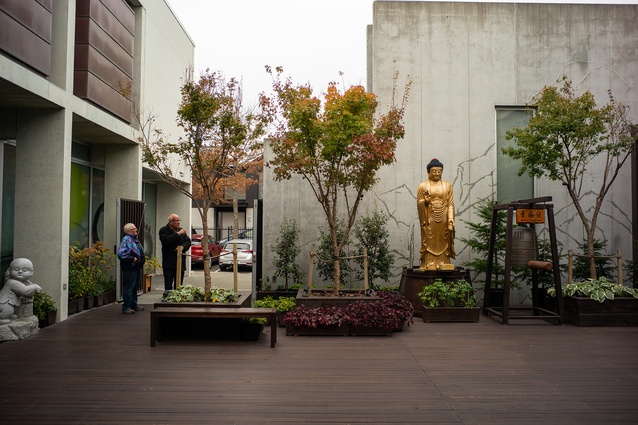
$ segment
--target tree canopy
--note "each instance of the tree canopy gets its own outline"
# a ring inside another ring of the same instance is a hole
[[[563,76],[563,87],[545,86],[530,103],[532,115],[527,127],[514,129],[506,134],[506,139],[513,139],[517,145],[503,149],[503,153],[522,162],[519,176],[526,172],[535,177],[545,177],[553,181],[559,181],[566,187],[584,227],[587,238],[588,254],[590,258],[590,278],[596,278],[596,269],[594,259],[594,244],[598,218],[604,199],[618,175],[621,168],[635,147],[638,136],[638,127],[630,122],[627,106],[615,101],[610,91],[608,104],[597,107],[593,94],[588,91],[579,96],[569,80]],[[593,160],[602,160],[601,174],[596,173],[596,179],[600,184],[598,188],[593,188],[595,197],[592,209],[585,209],[586,196],[592,189],[588,184],[594,168]]]
[[[354,223],[362,194],[373,187],[377,180],[377,172],[382,166],[391,164],[395,158],[396,142],[404,137],[403,117],[409,91],[409,83],[405,86],[401,105],[391,105],[387,113],[377,116],[378,100],[374,94],[366,92],[362,86],[352,86],[342,92],[334,82],[329,84],[323,100],[313,95],[312,87],[308,84],[295,85],[290,78],[282,81],[281,76],[283,69],[266,67],[267,72],[273,76],[274,99],[262,95],[262,107],[274,119],[275,125],[270,143],[274,157],[268,164],[273,169],[275,181],[288,180],[294,175],[299,175],[308,182],[326,217],[333,245],[334,287],[337,292],[340,286],[340,274],[339,257],[343,243],[347,238]],[[341,213],[345,218],[345,233],[341,239],[337,237],[337,223]],[[338,209],[342,201],[346,205],[343,212]]]
[[[204,255],[205,291],[209,291],[211,284],[208,257],[208,210],[213,203],[223,201],[225,189],[240,190],[255,181],[251,175],[263,159],[262,139],[269,118],[265,115],[242,110],[241,82],[233,78],[228,80],[220,73],[207,70],[198,80],[192,79],[191,71],[181,89],[182,100],[177,111],[177,123],[184,133],[177,141],[168,140],[160,129],[154,128],[154,116],[145,117],[138,113],[134,114],[140,126],[139,142],[141,147],[144,161],[161,176],[163,180],[191,199],[195,203],[202,220],[204,236],[202,242]],[[176,161],[182,161],[192,173],[192,185],[185,184],[173,174]]]

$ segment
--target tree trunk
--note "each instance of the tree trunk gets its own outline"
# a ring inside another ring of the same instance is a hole
[[[203,234],[201,243],[202,249],[203,258],[204,276],[204,289],[205,293],[209,292],[212,285],[210,269],[210,254],[208,248],[208,214],[208,207],[204,206],[201,211],[202,224],[203,228]]]
[[[340,289],[340,278],[341,274],[340,265],[340,249],[336,241],[336,230],[333,239],[333,258],[334,278],[333,280],[334,292],[336,295]]]
[[[594,239],[593,234],[591,235],[587,234],[587,254],[589,258],[589,270],[591,279],[597,279],[597,275],[595,259],[594,243]]]
[[[239,225],[238,212],[238,200],[236,196],[235,191],[233,191],[233,198],[232,202],[233,208],[233,239],[237,239],[238,237],[238,229]]]

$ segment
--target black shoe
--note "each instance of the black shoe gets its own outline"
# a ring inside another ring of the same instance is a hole
[[[123,310],[122,313],[123,314],[134,314],[135,312],[135,310],[128,308],[130,309]]]
[[[139,306],[137,306],[132,310],[137,311],[142,311],[146,310],[142,307],[138,305]]]

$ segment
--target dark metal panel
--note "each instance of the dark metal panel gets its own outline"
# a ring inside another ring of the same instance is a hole
[[[92,102],[127,122],[131,122],[131,114],[130,101],[103,81],[88,71],[74,71],[74,95]]]
[[[53,0],[35,0],[39,3],[49,11],[52,12],[53,6]]]
[[[0,0],[0,49],[44,75],[49,75],[51,66],[51,48],[50,44],[52,23],[52,14],[35,1]]]
[[[110,36],[106,33],[88,17],[78,17],[76,20],[76,44],[89,44],[97,50],[102,55],[116,66],[130,78],[133,74],[133,57],[118,44],[113,41]]]
[[[100,2],[97,0],[79,0],[77,3],[76,17],[88,17],[98,25],[117,43],[132,56],[134,51],[134,32],[132,33]]]
[[[75,71],[88,71],[97,77],[102,80],[119,93],[120,86],[125,86],[132,81],[131,77],[127,75],[109,61],[94,48],[87,44],[76,44],[75,53],[75,63],[74,67]]]
[[[104,7],[110,11],[113,15],[131,34],[135,34],[135,15],[133,10],[125,1],[121,0],[100,0]]]
[[[29,1],[21,0],[0,0],[0,11],[4,12],[11,17],[38,36],[50,44],[52,32],[52,13],[37,2],[33,0]]]

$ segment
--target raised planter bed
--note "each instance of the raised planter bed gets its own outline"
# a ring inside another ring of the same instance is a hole
[[[154,308],[165,307],[186,307],[219,308],[232,308],[251,307],[251,292],[239,292],[239,297],[237,301],[233,303],[193,302],[158,302],[154,303]]]
[[[414,316],[422,316],[422,302],[419,296],[424,287],[433,283],[438,279],[445,281],[450,281],[463,279],[471,283],[470,270],[459,267],[452,271],[426,270],[419,270],[416,266],[410,269],[406,268],[403,269],[399,290],[400,293],[404,296],[412,303],[414,310]]]
[[[394,330],[375,327],[371,327],[350,325],[350,335],[353,336],[393,336]]]
[[[350,325],[348,324],[325,326],[320,326],[316,328],[313,328],[305,326],[295,326],[290,324],[286,324],[286,335],[289,336],[348,336],[350,331]]]
[[[369,296],[362,294],[361,291],[341,290],[342,296],[338,296],[332,295],[332,290],[316,289],[312,290],[310,295],[304,292],[304,289],[299,289],[296,296],[296,305],[299,306],[303,305],[308,308],[315,308],[323,306],[336,306],[344,308],[352,302],[357,301],[371,302],[380,300],[382,299],[373,294]]]
[[[422,307],[422,315],[424,322],[478,322],[480,317],[480,307],[433,307]]]
[[[587,297],[570,296],[564,298],[564,318],[567,323],[582,327],[607,326],[611,327],[630,326],[638,326],[638,299],[631,297],[617,297],[613,300],[606,300],[602,303]],[[548,297],[547,302],[551,309],[555,310],[556,298]]]

